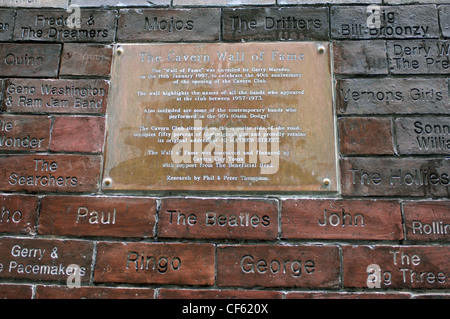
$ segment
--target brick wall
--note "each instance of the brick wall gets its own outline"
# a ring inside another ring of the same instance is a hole
[[[214,0],[101,1],[71,0],[81,6],[82,28],[72,30],[60,25],[68,15],[64,1],[44,1],[36,8],[12,8],[0,1],[0,86],[1,90],[0,139],[0,298],[272,298],[448,298],[450,294],[450,186],[449,76],[450,72],[450,4],[446,1],[352,1],[248,0],[236,1]],[[113,44],[120,42],[185,42],[312,41],[332,41],[340,174],[340,192],[327,195],[302,194],[282,195],[274,193],[229,195],[225,194],[112,193],[102,188],[102,156],[105,144],[105,124]],[[367,4],[379,4],[382,29],[367,29]],[[81,288],[68,289],[66,282],[73,269],[72,263],[81,268]],[[274,27],[263,23],[296,16],[297,28]],[[368,272],[378,272],[381,279],[377,287],[369,287]],[[153,18],[155,29],[145,29],[142,15]],[[83,99],[70,90],[85,88]],[[176,28],[170,26],[171,18],[182,21]]]

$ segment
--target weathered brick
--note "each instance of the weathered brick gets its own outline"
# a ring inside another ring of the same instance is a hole
[[[191,6],[196,5],[207,6],[211,5],[212,6],[228,6],[249,5],[269,5],[276,4],[276,0],[240,0],[236,1],[236,0],[232,1],[226,0],[173,0],[173,6]]]
[[[221,13],[219,8],[198,8],[196,9],[124,9],[120,11],[120,15],[117,34],[118,41],[132,42],[137,41],[161,41],[165,42],[186,41],[215,41],[219,40],[220,30],[220,15]]]
[[[343,200],[321,199],[286,199],[282,201],[281,221],[282,225],[282,237],[289,239],[338,239],[361,240],[399,240],[403,239],[402,220],[400,205],[397,201],[373,200]]]
[[[159,216],[158,233],[158,237],[187,238],[219,238],[242,239],[276,239],[278,234],[278,203],[274,200],[240,199],[202,199],[188,198],[186,199],[168,198],[162,200]]]
[[[426,202],[408,201],[403,204],[405,231],[406,240],[421,241],[450,241],[450,202],[446,201],[430,201]]]
[[[223,36],[225,41],[252,40],[329,40],[329,33],[328,8],[293,7],[291,8],[247,8],[223,9]]]
[[[368,3],[368,4],[372,3],[374,4],[378,3],[381,4],[382,0],[363,0],[359,1],[353,0],[277,0],[278,4],[281,5],[287,5],[308,4],[353,4],[357,3],[359,4],[364,3]]]
[[[42,200],[40,212],[39,227],[39,233],[46,235],[100,236],[149,238],[153,237],[153,230],[155,226],[156,202],[155,198],[123,197],[101,196],[45,196]]]
[[[110,76],[113,51],[113,47],[110,45],[94,44],[85,44],[65,43],[63,50],[60,75],[63,76],[85,76],[108,77]]]
[[[10,112],[56,113],[69,113],[104,114],[106,110],[107,98],[109,87],[109,83],[105,80],[95,80],[91,79],[75,80],[51,79],[8,79],[5,84],[5,97],[3,103],[3,108]]]
[[[446,78],[417,78],[409,77],[407,78],[376,78],[338,79],[336,88],[337,96],[337,109],[339,114],[411,114],[415,113],[446,114],[450,114],[450,103],[446,96],[449,96],[449,90]]]
[[[371,40],[369,41],[360,42],[354,41],[338,41],[334,42],[333,50],[334,56],[334,68],[336,73],[341,74],[356,74],[367,75],[371,74],[375,75],[382,74],[388,74],[385,45],[384,41],[380,40]]]
[[[213,285],[215,273],[215,247],[211,244],[156,243],[113,243],[101,242],[97,246],[96,270],[94,276],[94,282],[140,283],[163,284],[194,285]]]
[[[449,38],[450,36],[450,5],[442,5],[438,7],[438,8],[440,19],[440,25],[442,32],[443,36]]]
[[[449,247],[427,246],[343,246],[343,269],[344,287],[352,287],[365,288],[372,285],[377,288],[402,289],[410,288],[415,289],[449,289],[450,283],[448,269],[448,261],[450,257],[450,251]],[[372,281],[375,275],[380,278],[379,287]]]
[[[82,7],[95,7],[104,6],[108,7],[111,6],[118,7],[122,7],[137,6],[142,7],[149,6],[147,7],[160,6],[169,6],[171,1],[172,0],[150,0],[152,1],[144,0],[98,0],[94,1],[90,0],[71,0],[71,4],[78,5]]]
[[[410,299],[411,295],[407,293],[389,293],[383,292],[375,293],[360,293],[338,292],[287,292],[286,295],[286,299],[350,299],[354,300],[363,299]]]
[[[218,268],[217,273],[217,286],[262,287],[319,287],[336,288],[339,284],[339,255],[337,246],[315,246],[303,245],[299,246],[265,245],[219,245],[217,251]]]
[[[115,38],[115,27],[117,11],[113,10],[84,9],[80,11],[80,26],[75,25],[71,28],[66,21],[72,13],[65,10],[42,10],[31,9],[29,10],[18,10],[17,13],[14,32],[14,40],[19,41],[27,40],[53,42],[113,42]]]
[[[8,155],[0,156],[0,167],[2,167],[0,174],[0,189],[10,191],[26,191],[35,192],[39,191],[56,192],[90,192],[97,191],[100,173],[100,168],[101,160],[100,156],[86,155],[56,155],[37,154],[33,155]]]
[[[7,0],[2,0],[0,3],[0,7],[6,6],[7,7],[14,7],[35,8],[43,8],[41,7],[50,8],[67,8],[69,0],[29,0],[25,1]]]
[[[450,182],[450,160],[442,158],[432,158],[428,159],[418,158],[364,158],[357,157],[341,159],[341,180],[342,194],[345,196],[422,196],[447,197],[449,192]]]
[[[207,289],[202,290],[198,289],[172,289],[162,288],[159,292],[159,299],[282,299],[282,293],[275,291],[242,290],[215,290]]]
[[[93,248],[93,242],[69,240],[22,239],[16,238],[0,238],[0,256],[3,269],[0,273],[0,278],[37,280],[50,281],[62,281],[66,282],[69,276],[73,273],[74,269],[72,265],[78,265],[80,270],[80,282],[88,282],[90,278]]]
[[[58,152],[75,152],[98,153],[102,153],[105,136],[105,119],[101,117],[73,116],[61,116],[54,119],[50,149],[51,151]]]
[[[395,120],[395,124],[397,143],[399,154],[404,155],[416,154],[420,155],[427,154],[450,154],[450,118],[438,117],[439,118],[420,116],[422,117],[406,118],[398,118]]]
[[[450,43],[446,41],[432,40],[407,40],[403,41],[387,41],[387,52],[389,59],[389,69],[392,74],[450,74],[450,62],[449,58],[450,54]]]
[[[112,287],[80,287],[75,289],[66,287],[68,286],[46,285],[36,285],[36,299],[154,299],[154,289],[144,288],[134,288]]]
[[[61,44],[34,44],[0,43],[0,76],[8,76],[12,77],[16,76],[25,77],[57,77],[58,72],[61,48]]]
[[[0,220],[0,233],[12,233],[35,234],[35,228],[37,216],[38,202],[38,198],[34,196],[24,195],[14,195],[4,194],[0,196],[0,207],[1,211]]]
[[[349,117],[339,119],[339,125],[340,147],[341,154],[350,155],[377,155],[394,155],[393,145],[392,130],[391,120],[386,118],[373,118]]]
[[[14,26],[14,17],[15,13],[13,10],[5,9],[0,9],[0,41],[8,41],[12,39],[12,37]]]
[[[17,284],[0,284],[0,299],[31,299],[32,297],[32,287],[31,285]]]
[[[380,27],[371,28],[368,24],[368,20],[370,17],[367,12],[368,6],[336,6],[332,7],[330,12],[331,28],[331,34],[333,38],[340,39],[380,39],[385,38],[389,39],[424,38],[439,38],[439,30],[437,10],[435,5],[418,5],[406,6],[380,6],[380,19],[379,17]],[[376,20],[370,20],[371,22]]]
[[[51,119],[47,116],[8,115],[0,115],[0,151],[46,151],[48,148],[50,140]]]

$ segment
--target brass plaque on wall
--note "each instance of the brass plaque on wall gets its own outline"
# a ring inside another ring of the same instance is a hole
[[[116,45],[107,112],[107,139],[104,162],[104,189],[119,190],[268,191],[337,191],[337,163],[330,53],[330,44],[314,42],[284,42],[254,43],[131,44]]]

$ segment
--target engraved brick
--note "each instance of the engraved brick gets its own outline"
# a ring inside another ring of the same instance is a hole
[[[112,6],[117,7],[122,7],[137,6],[142,7],[149,6],[147,7],[160,6],[169,6],[171,1],[172,0],[150,0],[152,1],[144,0],[94,0],[96,1],[88,0],[71,0],[71,4],[78,5],[82,7],[96,7],[103,6],[108,7]]]
[[[165,284],[192,285],[213,285],[215,274],[215,252],[214,245],[210,244],[153,243],[110,243],[102,242],[97,245],[97,260],[94,282],[98,283],[103,282],[132,283]]]
[[[8,0],[2,0],[0,3],[0,7],[6,6],[7,7],[13,7],[34,8],[67,8],[69,0],[28,0],[24,1]]]
[[[446,96],[450,95],[446,78],[378,78],[374,79],[366,78],[359,78],[357,79],[338,79],[336,88],[337,96],[337,109],[339,114],[411,114],[413,113],[450,114],[450,103]]]
[[[341,154],[350,155],[354,155],[358,154],[365,155],[394,155],[393,146],[391,120],[386,118],[355,118],[357,117],[346,118],[348,117],[339,119],[339,125],[340,147]]]
[[[450,43],[446,41],[432,40],[407,40],[403,41],[387,41],[387,52],[389,59],[389,69],[392,74],[450,74],[450,62],[449,58],[450,54]]]
[[[375,3],[381,4],[382,0],[364,0],[360,1],[350,0],[277,0],[278,4],[281,5],[287,5],[308,4],[354,4],[357,2],[358,4],[365,3],[372,4],[370,3],[377,4]]]
[[[450,241],[450,202],[446,201],[423,202],[409,201],[403,204],[404,217],[405,221],[405,232],[407,240],[424,241],[442,241],[446,242]]]
[[[450,257],[450,251],[449,247],[441,246],[343,246],[343,267],[344,287],[351,287],[366,288],[370,285],[375,288],[390,289],[449,289],[450,283],[448,269],[448,261]],[[370,282],[375,276],[381,279],[379,282]]]
[[[8,79],[5,84],[5,97],[3,103],[3,108],[10,112],[18,113],[23,112],[30,113],[75,113],[98,114],[104,114],[106,110],[109,83],[104,80],[91,80],[86,79],[80,80],[46,79]]]
[[[198,289],[172,289],[162,288],[159,292],[159,299],[282,299],[282,293],[275,291],[242,290],[216,290],[206,289],[202,290]]]
[[[66,240],[23,239],[15,238],[0,238],[0,264],[4,268],[0,273],[0,278],[37,280],[50,281],[61,281],[66,282],[69,276],[73,273],[74,269],[71,265],[78,264],[80,271],[80,278],[81,282],[89,282],[91,272],[91,268],[93,248],[93,243],[84,241]]]
[[[191,6],[196,5],[207,6],[211,5],[212,6],[229,6],[250,5],[269,5],[276,4],[276,0],[237,0],[232,1],[226,0],[173,0],[173,6]]]
[[[336,73],[341,74],[360,74],[364,75],[373,74],[375,75],[380,74],[387,74],[387,66],[385,44],[383,40],[370,40],[362,42],[352,41],[338,41],[334,42],[333,50],[334,56],[334,68]]]
[[[100,236],[149,238],[153,237],[153,230],[155,226],[156,204],[156,200],[152,198],[124,197],[98,196],[94,197],[90,196],[45,196],[42,200],[39,223],[39,233],[46,235]]]
[[[32,286],[30,285],[25,285],[19,284],[21,285],[13,284],[0,284],[0,299],[31,299],[32,297]]]
[[[278,234],[278,208],[277,201],[273,200],[239,199],[168,199],[162,200],[159,216],[158,237],[187,238],[215,238],[250,239],[276,239]]]
[[[0,115],[0,151],[46,151],[49,145],[50,137],[51,119],[47,116],[8,115]]]
[[[442,32],[443,36],[449,38],[450,36],[450,5],[443,5],[438,7],[439,14],[440,18],[440,25]]]
[[[101,157],[90,155],[57,155],[35,154],[33,155],[8,155],[0,156],[1,177],[0,184],[0,189],[10,191],[25,191],[36,192],[40,191],[55,192],[90,192],[97,191],[100,172]]]
[[[410,299],[411,295],[407,293],[389,293],[383,292],[365,293],[331,292],[287,292],[286,295],[286,299],[347,299],[356,300],[363,299],[361,300],[370,299]]]
[[[371,28],[368,24],[368,19],[372,22],[370,15],[367,12],[368,6],[338,6],[332,7],[330,12],[331,28],[331,34],[334,39],[379,39],[383,38],[392,39],[396,38],[400,39],[413,38],[439,38],[439,30],[437,10],[435,5],[415,5],[411,6],[380,6],[379,27]]]
[[[134,288],[112,287],[80,287],[76,289],[71,289],[66,286],[48,285],[36,285],[36,299],[154,299],[154,289],[144,288]]]
[[[435,118],[421,116],[423,117],[407,118],[398,118],[395,120],[395,124],[397,143],[399,154],[405,155],[416,154],[450,154],[450,118],[443,117]]]
[[[337,288],[339,284],[339,255],[337,246],[309,246],[305,245],[299,246],[261,245],[219,245],[217,253],[218,266],[217,273],[217,286],[262,287],[318,287]]]
[[[447,197],[450,185],[450,160],[442,158],[421,159],[423,158],[365,158],[355,157],[341,160],[341,177],[342,194],[345,196],[424,196]]]
[[[41,10],[31,9],[29,10],[18,10],[14,32],[14,40],[19,41],[27,40],[53,42],[113,42],[115,38],[115,27],[117,11],[113,10],[106,10],[88,9],[80,10],[80,26],[75,25],[72,27],[68,25],[67,20],[72,13],[65,10]]]
[[[0,76],[8,76],[12,77],[16,76],[25,77],[57,77],[58,72],[61,48],[61,44],[24,44],[0,43]]]
[[[401,211],[399,203],[395,201],[373,200],[343,200],[301,199],[297,200],[291,199],[287,199],[282,201],[282,237],[289,239],[329,239],[370,240],[401,240],[403,236]]]
[[[14,16],[15,14],[13,10],[5,9],[0,9],[0,41],[8,41],[12,39],[12,37],[14,26]]]
[[[120,11],[120,15],[117,34],[118,41],[134,42],[145,41],[161,41],[165,42],[186,41],[215,41],[219,40],[220,30],[220,15],[221,13],[219,8],[197,8],[195,9],[124,9]]]
[[[105,127],[105,119],[101,117],[73,116],[61,116],[54,119],[52,134],[52,139],[50,147],[50,150],[56,152],[75,152],[98,153],[102,152],[104,143]]]
[[[249,40],[328,40],[329,34],[328,8],[294,7],[296,8],[249,8],[223,9],[223,16],[224,40],[230,41]]]
[[[87,76],[108,77],[110,76],[113,50],[112,45],[90,44],[80,44],[69,43],[64,44],[60,75],[63,76]]]
[[[0,207],[1,211],[0,220],[0,233],[15,233],[28,234],[32,235],[35,234],[35,229],[38,205],[38,198],[34,196],[22,195],[10,195],[4,194],[0,196]]]

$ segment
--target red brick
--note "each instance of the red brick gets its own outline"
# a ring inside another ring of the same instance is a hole
[[[33,155],[8,155],[0,156],[0,167],[2,168],[0,172],[0,189],[11,191],[37,191],[82,192],[97,191],[100,172],[100,166],[101,160],[100,156],[76,155],[53,155],[35,154]]]
[[[154,299],[154,289],[142,288],[133,288],[111,287],[90,287],[70,288],[66,286],[46,285],[36,285],[36,299]]]
[[[68,278],[73,272],[73,268],[68,266],[75,264],[80,267],[81,282],[88,282],[90,278],[93,249],[93,243],[84,241],[66,240],[23,239],[15,238],[0,238],[0,255],[3,271],[0,271],[0,278],[20,279],[54,281],[62,281],[66,282]]]
[[[0,196],[0,233],[14,233],[33,234],[35,233],[35,229],[37,214],[38,202],[38,198],[34,196],[22,195],[9,195],[5,194]]]
[[[242,199],[197,199],[193,198],[183,199],[170,198],[162,200],[159,216],[158,237],[187,238],[219,238],[242,239],[276,239],[278,234],[278,202],[274,200]]]
[[[95,283],[105,282],[128,283],[170,284],[187,285],[214,285],[215,267],[214,245],[210,244],[155,243],[112,243],[102,242],[97,245],[97,261],[94,279]]]
[[[0,151],[46,151],[48,148],[50,140],[51,119],[46,116],[7,115],[0,115]]]
[[[124,237],[135,237],[144,238],[153,237],[153,231],[155,224],[156,204],[156,200],[152,198],[124,197],[100,196],[95,197],[87,196],[46,196],[42,200],[39,223],[39,233],[47,235],[99,236]]]
[[[282,293],[275,291],[268,291],[246,290],[213,290],[185,289],[163,289],[165,288],[159,290],[159,299],[282,299]]]
[[[269,245],[219,245],[218,250],[217,286],[264,287],[319,287],[336,288],[339,284],[339,252],[337,246],[315,246],[303,245],[299,246]]]
[[[111,67],[113,52],[113,47],[110,45],[65,43],[63,50],[60,75],[63,76],[86,76],[109,77],[111,71]]]
[[[374,200],[344,200],[322,199],[287,199],[282,202],[282,237],[290,239],[329,239],[372,240],[399,240],[403,239],[402,222],[400,204],[396,201]]]
[[[0,299],[31,299],[32,297],[32,287],[31,285],[27,285],[5,284],[0,284]]]
[[[286,295],[286,299],[353,299],[410,299],[411,295],[407,293],[387,293],[383,292],[375,293],[359,293],[337,292],[287,292]]]
[[[361,118],[352,117],[350,118],[340,118],[339,123],[340,148],[341,154],[350,155],[360,154],[363,155],[394,155],[391,125],[391,120],[384,118]]]
[[[450,248],[445,246],[343,246],[343,265],[344,287],[349,287],[368,288],[367,280],[369,275],[368,266],[374,267],[372,269],[379,267],[380,289],[449,289],[450,283],[448,268],[448,261],[450,258]]]
[[[102,153],[105,136],[105,119],[102,117],[70,116],[62,116],[54,119],[50,149],[51,151],[60,152],[75,152],[98,153]]]
[[[403,207],[405,223],[405,232],[407,240],[424,241],[450,241],[450,202],[448,201],[420,202],[411,201],[403,203]]]

